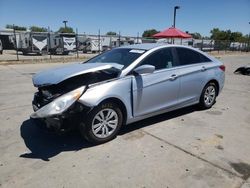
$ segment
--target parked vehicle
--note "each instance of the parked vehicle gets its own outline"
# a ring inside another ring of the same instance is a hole
[[[96,36],[91,36],[87,38],[85,42],[84,41],[85,47],[81,49],[83,49],[83,53],[91,52],[92,53],[107,51],[113,48],[115,48],[121,46],[135,44],[136,42],[140,43],[143,42],[139,39],[134,38],[130,37],[109,36],[100,36],[100,38],[99,38]]]
[[[85,42],[85,47],[83,49],[83,53],[92,52],[90,53],[95,53],[101,51],[102,51],[102,42],[100,39],[100,43],[98,38],[88,38]]]
[[[45,122],[47,127],[52,127],[58,130],[69,130],[74,126],[79,128],[80,132],[88,141],[96,143],[104,143],[114,138],[117,134],[122,125],[129,124],[146,118],[191,105],[198,104],[205,109],[211,108],[215,102],[216,98],[223,88],[225,73],[225,66],[218,60],[194,48],[175,45],[165,45],[154,43],[156,44],[142,44],[120,47],[104,53],[91,59],[85,63],[70,65],[52,69],[38,73],[33,76],[33,85],[39,89],[34,98],[33,103],[34,113],[30,116],[35,119],[40,119]]]
[[[3,52],[3,47],[1,39],[0,41],[0,54],[4,53]]]
[[[47,53],[47,46],[48,42],[47,35],[46,33],[40,33],[24,32],[26,33],[21,33],[17,34],[17,47],[18,51],[21,51],[24,55],[32,53],[41,54]]]
[[[78,49],[79,51],[83,51],[84,50],[86,46],[87,36],[85,35],[78,35],[77,37]]]
[[[75,34],[50,34],[50,50],[49,50],[51,54],[60,54],[67,55],[71,52],[76,51],[76,41]]]

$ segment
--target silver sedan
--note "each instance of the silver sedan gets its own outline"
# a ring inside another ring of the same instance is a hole
[[[225,66],[218,60],[196,49],[188,47],[176,45],[150,44],[138,44],[117,48],[99,55],[91,59],[84,63],[78,63],[48,70],[37,73],[33,78],[33,85],[39,89],[34,95],[33,106],[34,112],[30,118],[42,120],[45,124],[47,128],[52,128],[58,131],[65,131],[74,128],[79,128],[80,132],[88,141],[96,143],[103,143],[115,138],[121,126],[135,122],[152,116],[188,106],[197,104],[204,109],[210,108],[215,103],[216,98],[223,88],[225,76]]]

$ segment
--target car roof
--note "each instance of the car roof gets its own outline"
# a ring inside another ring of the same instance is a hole
[[[190,47],[192,46],[180,45],[174,44],[158,43],[146,43],[142,44],[136,44],[124,46],[118,47],[119,48],[134,49],[147,50],[145,51],[160,47],[178,47],[190,49],[198,52],[208,57],[208,56],[210,57],[209,55],[203,52],[196,48]]]
[[[148,50],[161,46],[169,46],[169,44],[159,43],[146,43],[144,44],[135,44],[126,46],[118,47],[120,48],[135,49]]]
[[[179,47],[192,49],[198,51],[200,51],[192,47],[183,45],[172,44],[162,43],[145,43],[143,44],[137,44],[129,45],[118,47],[119,48],[134,49],[146,50],[150,50],[154,48],[161,47]]]

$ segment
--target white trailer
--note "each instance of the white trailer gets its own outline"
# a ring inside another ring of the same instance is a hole
[[[64,37],[63,35],[62,39],[63,39],[64,48],[68,51],[75,51],[76,49],[76,38],[74,37]]]
[[[102,49],[102,41],[100,37],[100,41],[98,37],[88,37],[86,41],[86,44],[84,48],[83,49],[83,53],[92,52],[90,53],[95,53],[100,51],[101,53]]]
[[[111,41],[112,46],[111,44],[112,48],[113,48],[126,45],[130,45],[135,44],[137,43],[137,39],[136,38],[128,37],[124,37],[114,36],[116,37],[112,37],[112,43]],[[138,38],[138,43],[141,43],[142,41],[141,42]]]
[[[17,46],[17,50],[22,52],[25,55],[29,53],[33,53],[42,54],[47,53],[48,48],[47,43],[48,45],[48,37],[47,33],[38,33],[26,32],[24,33],[20,33],[16,34]]]
[[[127,37],[111,36],[103,35],[99,37],[97,36],[88,36],[87,35],[86,40],[84,43],[85,46],[82,49],[84,53],[90,52],[93,53],[106,51],[111,49],[117,47],[125,45],[129,45],[138,43],[142,43],[142,40],[138,38],[134,37]]]
[[[61,54],[68,55],[70,51],[71,52],[72,52],[76,50],[76,39],[75,35],[63,34],[48,34],[50,35],[49,40],[49,50],[51,54]]]
[[[242,50],[246,49],[246,44],[238,42],[231,42],[230,45],[230,50],[234,51],[235,50]]]
[[[83,48],[84,50],[86,46],[87,36],[85,35],[78,35],[77,39],[77,43],[78,49],[79,51],[83,51]]]

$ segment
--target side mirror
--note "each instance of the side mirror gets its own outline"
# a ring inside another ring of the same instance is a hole
[[[140,66],[136,68],[135,68],[133,72],[137,74],[146,74],[153,73],[155,70],[155,66],[151,65],[143,65],[141,66]]]

